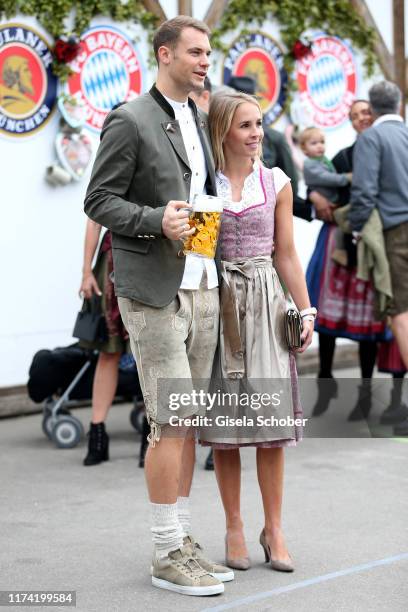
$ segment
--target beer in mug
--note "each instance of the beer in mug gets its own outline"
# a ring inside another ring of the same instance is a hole
[[[207,195],[195,195],[193,202],[192,211],[189,220],[190,228],[196,228],[195,233],[190,236],[185,240],[184,247],[184,252],[195,254],[214,259],[220,227],[224,200],[215,196]]]

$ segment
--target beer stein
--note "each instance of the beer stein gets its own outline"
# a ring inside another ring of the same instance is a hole
[[[187,237],[184,243],[184,254],[190,253],[210,258],[214,258],[220,229],[221,219],[224,204],[224,200],[218,197],[204,194],[198,195],[194,195],[189,221],[190,228],[196,228],[195,233]]]

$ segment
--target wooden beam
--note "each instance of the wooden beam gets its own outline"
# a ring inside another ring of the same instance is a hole
[[[167,17],[159,1],[160,0],[142,0],[144,6],[146,10],[154,14],[158,17],[159,21],[159,24],[167,20]]]
[[[404,0],[393,0],[393,30],[394,52],[394,67],[395,81],[401,90],[402,94],[402,114],[405,119],[406,89],[406,80],[405,39],[405,27]]]
[[[213,0],[207,11],[207,12],[204,18],[205,24],[206,22],[210,29],[214,28],[218,23],[228,3],[228,0]]]
[[[192,0],[178,0],[178,11],[179,15],[184,15],[191,16],[193,15],[193,11]]]
[[[365,1],[366,0],[351,0],[351,3],[356,12],[362,16],[367,25],[371,27],[375,30],[377,38],[375,45],[375,51],[381,68],[387,80],[394,80],[394,63],[393,58],[386,45],[383,38]]]

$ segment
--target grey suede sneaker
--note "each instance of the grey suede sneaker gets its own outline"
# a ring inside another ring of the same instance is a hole
[[[208,559],[204,556],[204,552],[202,547],[191,535],[185,537],[183,541],[184,547],[188,548],[192,557],[197,560],[201,567],[215,578],[222,582],[226,582],[234,580],[234,573],[231,569]]]
[[[196,559],[192,557],[189,547],[184,546],[181,548],[170,552],[168,556],[161,559],[153,560],[152,573],[152,585],[164,589],[182,594],[194,596],[205,596],[219,594],[224,592],[224,585],[202,568]]]

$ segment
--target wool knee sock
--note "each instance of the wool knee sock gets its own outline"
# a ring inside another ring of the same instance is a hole
[[[189,497],[178,497],[177,502],[178,518],[180,523],[183,530],[183,537],[190,535],[191,531],[191,519],[189,503]]]
[[[177,549],[183,547],[183,530],[179,521],[177,503],[173,504],[161,504],[151,503],[152,525],[151,529],[156,558],[161,558],[167,556],[169,552]]]

